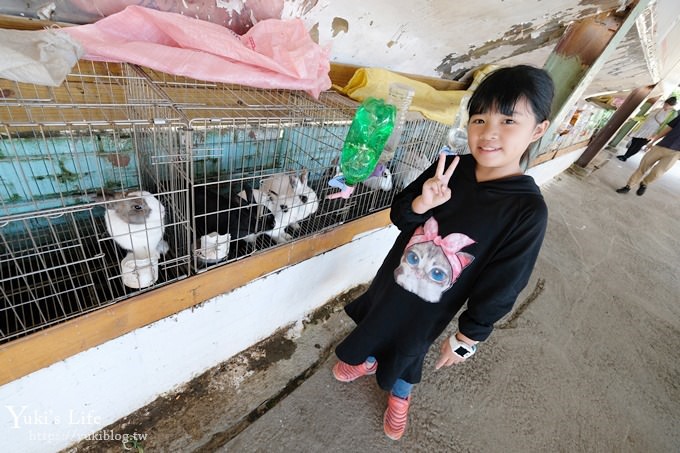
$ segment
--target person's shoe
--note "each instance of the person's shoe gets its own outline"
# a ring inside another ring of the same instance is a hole
[[[365,362],[356,366],[351,365],[339,360],[334,366],[332,371],[335,378],[341,382],[351,382],[363,376],[375,374],[377,367],[377,361],[370,364]]]
[[[619,160],[624,162],[628,159],[623,155],[618,155],[620,156],[616,156]]]
[[[404,399],[398,397],[390,393],[388,397],[387,408],[384,414],[383,423],[384,421],[384,432],[391,440],[399,440],[403,435],[406,429],[408,413],[411,397]]]
[[[644,194],[647,188],[648,187],[644,184],[640,184],[640,185],[636,192],[637,195],[640,196]]]
[[[627,193],[631,190],[630,186],[627,185],[618,189],[616,189],[616,192],[619,193],[623,194]]]

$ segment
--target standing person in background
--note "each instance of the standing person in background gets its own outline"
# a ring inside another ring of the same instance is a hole
[[[617,156],[618,159],[625,162],[629,158],[636,154],[641,148],[649,143],[652,136],[663,129],[662,128],[678,115],[674,108],[677,102],[676,97],[669,97],[664,103],[662,107],[650,112],[644,121],[636,131],[632,135],[631,141],[625,154]]]
[[[474,355],[479,343],[489,338],[495,322],[511,310],[521,290],[526,286],[541,247],[547,224],[547,208],[539,189],[532,177],[523,174],[520,162],[528,155],[530,145],[540,139],[548,127],[554,88],[550,75],[542,69],[522,65],[497,69],[481,81],[469,100],[467,132],[471,154],[452,157],[441,154],[438,161],[395,197],[391,207],[390,218],[401,232],[366,292],[344,308],[357,326],[335,349],[339,360],[333,368],[334,377],[341,382],[350,382],[363,376],[375,374],[380,387],[388,392],[386,410],[383,417],[384,432],[390,439],[399,440],[405,432],[413,384],[420,383],[424,359],[429,348],[466,303],[467,307],[459,317],[457,332],[442,342],[435,369],[462,363]]]
[[[680,157],[680,115],[674,119],[660,132],[650,138],[649,144],[652,145],[658,140],[663,138],[657,145],[652,146],[642,159],[638,167],[630,177],[626,185],[616,190],[617,193],[625,194],[629,192],[632,186],[639,184],[636,194],[640,196],[646,192],[647,186],[660,177],[671,168]]]

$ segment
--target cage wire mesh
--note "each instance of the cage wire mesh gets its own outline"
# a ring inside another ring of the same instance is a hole
[[[236,85],[203,82],[144,69],[154,84],[189,121],[191,165],[194,267],[198,272],[215,264],[233,261],[265,248],[300,237],[314,229],[302,227],[316,217],[320,203],[318,192],[333,156],[337,156],[357,103],[333,93],[322,93],[318,101],[301,92],[274,89],[266,90]]]
[[[131,65],[81,62],[58,89],[0,80],[0,276],[3,300],[0,310],[0,343],[218,265],[238,260],[264,249],[323,231],[390,206],[393,196],[431,164],[443,144],[447,126],[411,114],[405,123],[397,151],[383,173],[360,183],[349,199],[326,200],[326,196],[338,190],[328,184],[337,173],[341,150],[358,104],[335,92],[323,92],[317,100],[301,92],[275,89],[268,90],[193,80]],[[138,218],[141,211],[142,222],[121,227],[115,220]],[[128,194],[127,199],[112,199],[112,194]]]
[[[233,261],[270,247],[325,230],[389,206],[402,175],[424,170],[440,148],[446,129],[444,125],[419,118],[406,122],[400,147],[385,173],[361,184],[349,200],[327,200],[326,196],[336,191],[328,182],[339,172],[338,159],[358,103],[335,92],[322,92],[318,100],[300,92],[285,90],[265,90],[233,85],[198,81],[157,72],[143,68],[155,85],[189,121],[193,220],[192,244],[195,270],[199,272],[216,265]]]
[[[136,68],[123,64],[80,62],[60,87],[55,88],[0,80],[0,275],[2,298],[0,309],[0,343],[113,303],[137,293],[187,276],[189,272],[188,164],[186,146],[182,148],[180,137],[186,126],[181,117]],[[104,220],[117,204],[111,196],[139,190],[151,191],[166,208],[164,238],[169,245],[166,254],[151,258],[146,271],[132,263],[132,267],[121,268],[128,251],[117,245]],[[142,284],[139,279],[140,272],[155,273],[151,281]]]

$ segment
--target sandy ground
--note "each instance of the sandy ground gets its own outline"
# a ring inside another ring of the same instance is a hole
[[[611,149],[603,151],[586,176],[566,172],[542,187],[550,212],[548,233],[534,273],[511,315],[505,318],[472,359],[465,364],[434,372],[435,348],[428,354],[423,382],[415,387],[407,434],[398,442],[390,441],[381,430],[386,396],[370,377],[347,385],[336,382],[331,375],[332,348],[352,324],[339,308],[346,300],[336,301],[297,335],[284,334],[205,374],[178,394],[165,397],[121,421],[115,429],[149,433],[144,451],[301,452],[389,451],[430,452],[680,452],[680,223],[680,164],[652,186],[643,197],[615,193],[639,163],[640,155],[621,164]],[[105,451],[104,445],[81,445],[77,451]],[[122,451],[113,444],[108,451]]]

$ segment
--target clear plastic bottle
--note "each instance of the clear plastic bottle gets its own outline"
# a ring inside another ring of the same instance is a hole
[[[389,91],[387,103],[396,107],[397,111],[394,128],[386,144],[382,154],[379,160],[380,163],[387,163],[393,158],[402,135],[407,113],[415,93],[415,89],[408,85],[400,83],[392,83],[389,87]]]
[[[467,131],[468,115],[467,108],[470,95],[464,95],[461,100],[459,110],[454,121],[454,123],[447,135],[447,145],[451,153],[454,154],[460,155],[469,153]]]
[[[345,140],[340,159],[340,169],[345,179],[345,185],[353,186],[369,177],[374,170],[382,153],[386,143],[394,128],[397,108],[381,99],[373,98],[367,98],[358,108]]]

